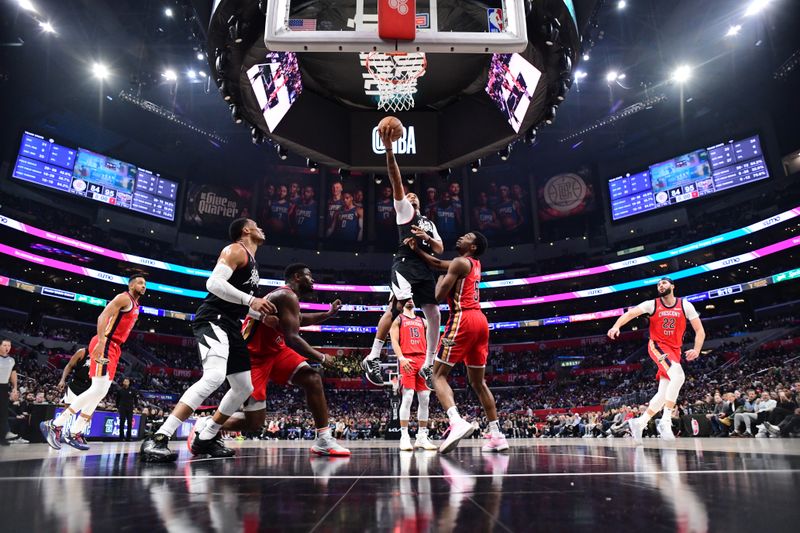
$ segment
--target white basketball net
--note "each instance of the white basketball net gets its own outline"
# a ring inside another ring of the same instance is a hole
[[[417,80],[425,74],[427,62],[425,53],[419,52],[404,53],[400,52],[391,53],[375,52],[359,54],[360,64],[366,68],[367,72],[363,74],[365,94],[379,96],[378,109],[390,112],[404,111],[413,108],[415,104],[413,95],[417,93]]]

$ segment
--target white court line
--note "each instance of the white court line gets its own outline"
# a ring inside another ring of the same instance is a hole
[[[520,473],[502,474],[504,478],[563,477],[629,476],[644,475],[704,474],[800,474],[800,469],[751,469],[749,470],[705,470],[631,471],[587,472]],[[98,476],[24,476],[18,477],[6,476],[0,477],[0,481],[26,481],[83,479],[88,480],[106,480],[115,479],[119,480],[152,479],[170,479],[185,480],[187,475],[118,475]],[[375,479],[443,479],[449,477],[485,478],[494,478],[496,474],[468,474],[452,476],[443,474],[437,475],[351,475],[331,476],[330,479],[364,480]],[[203,475],[203,479],[254,479],[277,480],[293,479],[308,480],[317,480],[321,476],[307,475]]]
[[[354,481],[348,489],[324,515],[320,519],[308,533],[313,533],[319,526],[323,524],[325,520],[344,499],[351,492],[353,488],[358,482],[359,478]]]

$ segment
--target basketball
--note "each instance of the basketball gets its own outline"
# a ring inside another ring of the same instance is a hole
[[[392,131],[391,138],[392,142],[393,142],[401,138],[403,134],[403,126],[401,121],[397,118],[393,116],[388,116],[379,121],[378,128],[379,132],[383,131],[387,128]]]

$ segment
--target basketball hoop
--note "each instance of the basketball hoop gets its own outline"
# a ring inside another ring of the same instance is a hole
[[[368,71],[363,75],[365,80],[365,94],[370,95],[377,95],[379,100],[377,105],[378,109],[389,112],[406,111],[414,107],[414,95],[417,91],[417,80],[426,73],[427,61],[425,53],[419,52],[370,52],[359,54],[361,63]]]

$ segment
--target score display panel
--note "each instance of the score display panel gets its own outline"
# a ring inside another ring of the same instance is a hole
[[[647,170],[614,178],[608,181],[612,220],[616,220],[669,206],[768,178],[769,174],[762,150],[759,135],[739,140],[732,140],[705,148],[692,151],[650,166]]]
[[[174,222],[178,190],[178,182],[165,179],[150,171],[110,157],[81,148],[76,149],[64,146],[40,135],[25,131],[12,174],[13,178],[147,215]]]

